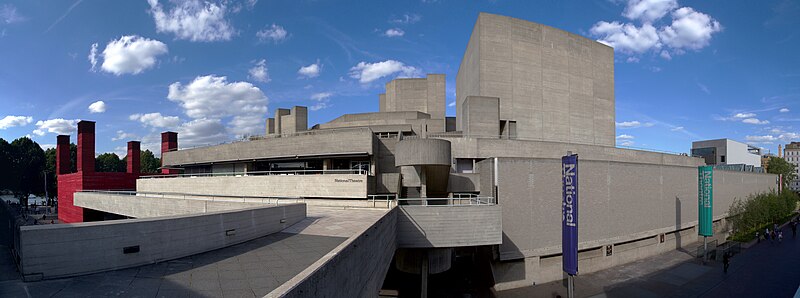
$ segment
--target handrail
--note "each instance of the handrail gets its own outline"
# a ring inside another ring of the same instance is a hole
[[[386,202],[387,208],[391,208],[392,202],[394,202],[396,206],[396,203],[397,205],[398,195],[397,194],[379,194],[375,195],[368,195],[368,201],[372,202],[373,206],[373,208],[376,207],[376,202]],[[378,198],[382,198],[386,198],[382,200],[378,200]]]
[[[244,196],[222,195],[197,194],[168,192],[148,192],[126,191],[91,190],[81,190],[82,193],[96,193],[129,196],[134,197],[157,198],[188,199],[196,199],[212,201],[231,201],[231,199],[240,199],[244,202],[255,199],[259,200],[263,203],[279,205],[282,203],[305,203],[305,197],[288,197],[266,196]]]
[[[278,175],[315,175],[338,174],[345,174],[368,175],[369,171],[361,169],[339,169],[337,170],[294,170],[272,171],[259,171],[237,172],[222,172],[200,173],[178,174],[155,175],[151,176],[143,176],[139,179],[167,178],[186,177],[206,177],[229,176],[234,176],[238,177],[243,176],[255,176]]]
[[[437,207],[440,206],[481,206],[496,205],[496,201],[494,197],[487,197],[475,196],[477,197],[463,198],[397,198],[397,205],[412,205]],[[410,202],[419,202],[416,204],[410,204]],[[429,202],[437,202],[434,204],[429,204]],[[438,203],[443,201],[443,204]]]

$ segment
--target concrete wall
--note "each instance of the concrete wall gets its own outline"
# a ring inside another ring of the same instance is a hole
[[[748,151],[748,144],[738,142],[728,139],[718,139],[716,140],[697,141],[692,143],[692,149],[713,147],[716,148],[716,165],[735,164],[743,164],[752,165],[756,167],[761,167],[761,156],[757,154],[753,154]],[[722,162],[722,156],[725,156],[725,162]]]
[[[694,227],[697,223],[697,167],[686,165],[643,163],[609,160],[581,159],[579,163],[580,187],[580,209],[579,249],[595,249],[650,237]],[[561,166],[560,159],[544,158],[499,158],[497,191],[493,192],[493,159],[480,162],[482,195],[495,195],[503,209],[503,243],[499,248],[500,260],[511,260],[523,265],[527,272],[538,272],[535,282],[547,282],[561,277],[553,271],[547,274],[539,271],[551,261],[537,259],[560,253],[561,239]],[[770,190],[775,187],[775,175],[740,172],[715,171],[714,200],[714,217],[719,220],[727,215],[728,208],[735,198],[743,198],[751,194]],[[654,246],[647,246],[628,258],[617,256],[614,262],[585,267],[581,272],[589,272],[628,262],[664,251]],[[685,238],[684,242],[693,242],[694,238]]]
[[[467,96],[461,108],[463,110],[461,114],[463,118],[462,123],[463,134],[467,136],[476,137],[491,137],[500,135],[499,101],[498,97]]]
[[[503,16],[481,13],[478,18],[459,70],[457,80],[457,109],[459,119],[463,111],[462,105],[466,96],[500,97],[500,119],[516,121],[517,136],[521,138],[613,146],[615,142],[614,83],[614,64],[612,48],[584,37],[547,26]],[[464,121],[460,119],[459,129],[463,129]]]
[[[293,157],[299,155],[313,155],[347,153],[356,153],[373,154],[373,134],[369,128],[353,128],[352,129],[324,130],[310,131],[301,135],[289,137],[272,138],[219,145],[215,146],[181,150],[170,152],[165,152],[162,156],[162,165],[167,166],[173,166],[216,162],[237,161],[281,157]]]
[[[425,165],[436,165],[451,166],[451,156],[450,141],[439,139],[408,139],[397,142],[395,153],[395,166],[402,166]]]
[[[234,201],[234,199],[217,198],[215,202],[210,199],[192,198],[187,199],[164,197],[166,198],[148,197],[140,195],[124,195],[95,192],[76,192],[74,196],[74,202],[75,206],[136,218],[158,217],[222,211],[265,206],[265,202],[252,202],[252,198],[248,203],[241,199]]]
[[[293,205],[275,206],[192,215],[70,224],[35,226],[25,226],[20,228],[22,274],[26,280],[49,279],[125,268],[169,260],[225,247],[277,232],[305,218],[306,214],[306,204],[291,204]],[[139,252],[124,254],[123,247],[139,246]]]
[[[450,173],[448,181],[448,192],[452,193],[475,192],[480,191],[480,173]]]
[[[398,247],[403,248],[435,248],[492,245],[496,245],[502,243],[502,208],[498,205],[472,206],[467,205],[463,206],[398,206],[397,233]]]
[[[266,297],[376,297],[382,285],[397,247],[396,236],[397,214],[397,208],[391,210],[374,224],[351,237],[296,276],[268,294]]]
[[[317,197],[340,198],[367,198],[367,175],[349,174],[327,174],[323,175],[273,175],[251,176],[192,177],[137,179],[137,192],[164,192],[211,195],[230,196],[290,197]]]
[[[436,119],[444,121],[445,115],[445,75],[441,74],[430,74],[425,78],[404,78],[392,80],[386,84],[385,103],[383,111],[391,112],[396,111],[418,111],[430,114],[432,119]]]

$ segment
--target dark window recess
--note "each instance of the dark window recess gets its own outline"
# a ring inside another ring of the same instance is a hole
[[[726,156],[724,155],[720,155],[721,161],[723,163],[727,162],[726,161]]]
[[[611,256],[613,253],[613,246],[611,245],[606,245],[606,256]]]
[[[231,230],[226,230],[225,232],[226,236],[232,236],[236,234],[236,230],[234,229],[229,229]]]
[[[140,250],[140,246],[138,245],[134,246],[123,247],[123,253],[125,254],[138,253]]]

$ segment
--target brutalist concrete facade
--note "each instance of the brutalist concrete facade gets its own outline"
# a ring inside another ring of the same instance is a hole
[[[481,13],[476,23],[459,69],[456,82],[457,130],[464,130],[463,113],[462,107],[468,96],[499,97],[501,126],[512,134],[515,125],[518,138],[611,146],[615,146],[614,81],[614,61],[613,48],[578,35],[547,26],[505,16]]]

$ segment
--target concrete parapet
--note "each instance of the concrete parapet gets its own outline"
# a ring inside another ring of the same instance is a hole
[[[396,166],[438,165],[447,166],[451,166],[451,147],[449,141],[440,139],[409,139],[400,141],[396,146],[396,151],[395,162]]]
[[[462,206],[398,206],[397,233],[398,248],[434,248],[497,245],[502,243],[502,207],[498,205],[466,205]]]
[[[168,192],[207,195],[232,196],[279,197],[310,197],[333,198],[367,198],[367,175],[353,174],[326,174],[324,175],[270,175],[248,176],[188,177],[137,179],[137,192]]]
[[[58,278],[132,267],[174,259],[225,247],[281,231],[306,217],[306,204],[291,204],[282,206],[271,206],[210,213],[203,214],[71,224],[32,226],[24,226],[20,228],[20,245],[21,271],[25,281]]]
[[[141,218],[169,216],[213,212],[265,206],[265,202],[246,202],[243,198],[238,200],[221,198],[213,200],[209,198],[205,199],[201,198],[157,197],[138,195],[126,195],[98,192],[75,192],[74,197],[74,206],[136,218]]]

